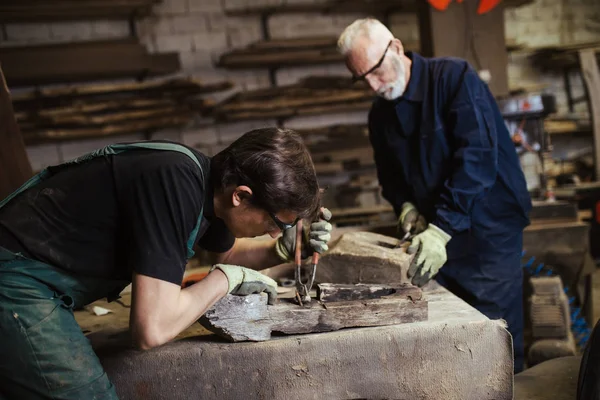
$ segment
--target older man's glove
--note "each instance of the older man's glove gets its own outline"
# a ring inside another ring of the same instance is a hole
[[[410,246],[407,251],[410,254],[416,254],[412,261],[408,271],[408,275],[414,285],[422,286],[435,276],[447,260],[446,244],[450,241],[451,236],[436,226],[430,223],[424,231],[413,238]]]
[[[304,259],[311,256],[313,252],[323,253],[328,250],[328,243],[331,238],[332,225],[328,221],[333,217],[329,209],[322,207],[320,214],[321,220],[311,223],[309,230],[305,230],[303,235],[302,252],[302,258]],[[275,251],[282,261],[286,262],[294,260],[295,245],[296,237],[296,228],[291,228],[284,231],[282,235],[278,240],[275,247]]]
[[[268,304],[273,304],[277,297],[277,283],[269,277],[254,270],[239,266],[223,264],[216,264],[211,268],[211,272],[216,269],[221,270],[226,276],[228,280],[228,293],[243,296],[265,292],[268,296]]]
[[[421,215],[417,209],[413,204],[409,202],[405,202],[402,206],[401,212],[398,221],[397,226],[398,236],[402,238],[405,234],[410,232],[412,235],[416,235],[424,231],[427,227],[427,222],[425,218]]]

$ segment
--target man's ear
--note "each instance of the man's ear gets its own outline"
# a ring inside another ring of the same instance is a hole
[[[252,191],[248,186],[242,185],[235,188],[232,193],[232,204],[235,208],[236,207],[240,206],[244,201],[248,201],[251,197],[252,195]]]
[[[397,54],[402,55],[404,54],[404,51],[402,43],[398,38],[394,38],[393,41],[392,45],[393,49]]]

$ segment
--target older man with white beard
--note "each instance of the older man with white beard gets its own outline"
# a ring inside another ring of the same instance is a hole
[[[369,133],[383,195],[393,206],[398,217],[398,235],[412,234],[410,252],[417,252],[409,271],[413,284],[422,285],[433,278],[492,319],[505,318],[514,341],[515,373],[523,368],[523,323],[521,254],[523,229],[529,224],[530,199],[515,149],[494,98],[475,70],[464,60],[453,58],[425,58],[414,52],[405,52],[402,43],[379,21],[368,18],[355,21],[340,36],[338,45],[354,80],[365,80],[378,95],[369,114]]]

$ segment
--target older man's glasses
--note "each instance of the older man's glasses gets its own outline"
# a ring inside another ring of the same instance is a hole
[[[359,76],[354,76],[352,77],[352,81],[353,83],[359,81],[365,80],[366,76],[371,73],[378,69],[382,64],[384,60],[388,50],[392,44],[392,40],[390,40],[383,54],[377,64],[370,69],[366,72]]]
[[[278,219],[274,213],[270,212],[268,212],[271,218],[278,228],[282,231],[289,229],[295,226],[300,219],[299,216],[292,224],[286,223]]]

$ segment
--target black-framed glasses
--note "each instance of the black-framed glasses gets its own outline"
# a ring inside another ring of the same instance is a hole
[[[373,72],[379,68],[382,64],[384,60],[388,50],[392,44],[393,40],[390,40],[382,56],[376,65],[374,66],[366,72],[359,76],[353,76],[352,78],[352,82],[354,83],[358,81],[363,80],[365,79],[367,75]]]
[[[286,223],[278,219],[274,213],[270,212],[268,212],[270,216],[275,223],[278,228],[282,231],[289,229],[295,226],[300,219],[299,216],[292,224]]]

